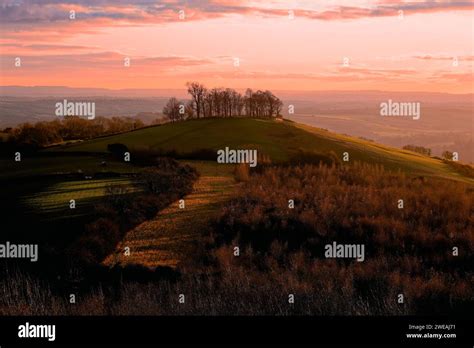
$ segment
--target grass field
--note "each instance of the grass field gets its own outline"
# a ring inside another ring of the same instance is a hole
[[[119,186],[126,187],[128,192],[132,192],[136,189],[132,184],[131,180],[127,178],[106,178],[108,179],[84,180],[79,180],[58,182],[42,191],[23,197],[23,202],[25,206],[40,212],[47,214],[57,214],[60,218],[60,212],[66,210],[70,210],[69,204],[71,199],[74,199],[76,206],[87,206],[91,207],[96,200],[106,194],[106,188],[110,186]]]
[[[107,266],[134,264],[138,264],[150,267],[165,266],[174,267],[183,262],[191,262],[195,254],[196,242],[200,241],[209,231],[210,226],[209,222],[217,213],[224,202],[228,200],[236,187],[233,177],[234,165],[220,165],[215,162],[203,161],[182,161],[183,164],[188,164],[196,168],[201,176],[194,185],[193,192],[184,198],[185,204],[184,210],[179,208],[178,202],[175,202],[157,214],[155,218],[144,222],[127,233],[115,252],[108,257],[104,262]],[[122,251],[125,246],[130,248],[131,252],[130,256],[124,256]]]
[[[232,148],[254,148],[267,155],[276,163],[288,161],[293,154],[300,150],[324,153],[332,151],[341,158],[344,152],[348,152],[350,156],[350,162],[361,161],[381,165],[390,170],[398,170],[417,175],[437,176],[474,183],[473,179],[468,179],[457,173],[440,160],[423,156],[410,152],[347,136],[340,135],[316,128],[291,122],[280,122],[252,119],[203,119],[176,123],[172,123],[131,132],[84,142],[76,145],[57,147],[53,151],[70,152],[89,152],[94,153],[107,151],[107,144],[116,143],[122,143],[131,149],[145,146],[154,149],[168,151],[174,150],[181,153],[188,153],[201,149],[222,149],[228,146]]]
[[[129,191],[133,191],[132,178],[126,175],[108,177],[102,173],[134,174],[141,169],[126,163],[113,160],[108,155],[98,156],[94,155],[84,156],[76,154],[72,154],[65,156],[43,156],[23,154],[21,161],[15,162],[13,158],[0,158],[0,183],[2,187],[0,194],[0,208],[4,214],[2,234],[5,239],[33,241],[50,244],[60,248],[73,240],[82,233],[85,224],[89,222],[94,212],[95,205],[101,201],[106,192],[106,188],[111,185],[126,185]],[[71,199],[75,199],[76,209],[71,209],[69,205]]]
[[[30,157],[24,156],[20,162],[16,162],[12,159],[0,159],[0,179],[11,177],[17,178],[22,177],[32,177],[42,175],[77,173],[91,174],[107,172],[126,173],[135,173],[140,169],[124,162],[106,160],[107,166],[101,166],[102,158],[91,156],[70,156],[40,157]]]

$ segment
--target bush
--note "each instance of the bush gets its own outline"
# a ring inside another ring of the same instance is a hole
[[[289,162],[292,165],[297,165],[312,164],[316,165],[323,164],[328,166],[341,164],[341,162],[337,155],[333,152],[324,153],[320,153],[315,151],[299,150],[298,152],[291,154]]]
[[[198,178],[198,173],[191,167],[187,165],[182,165],[172,159],[164,158],[160,158],[156,160],[156,166],[145,169],[142,173],[139,179],[141,185],[146,192],[157,194],[165,193],[170,194],[174,197],[177,197],[192,190],[194,180]]]
[[[455,161],[449,160],[443,160],[443,162],[450,166],[453,170],[464,176],[471,178],[474,178],[474,168],[472,165],[459,163]]]
[[[369,303],[371,311],[396,314],[398,309],[385,303],[387,294],[393,298],[402,291],[408,299],[407,309],[416,314],[456,311],[465,313],[474,308],[474,233],[474,194],[471,187],[459,182],[424,177],[423,185],[415,178],[399,173],[386,172],[380,167],[363,164],[349,166],[306,165],[294,167],[268,167],[261,174],[255,173],[239,191],[239,195],[224,206],[213,228],[214,243],[210,247],[217,263],[227,270],[232,263],[245,274],[268,279],[269,284],[285,283],[297,258],[299,266],[293,285],[313,289],[320,283],[326,288],[347,288],[352,300],[363,299]],[[325,259],[324,246],[333,242],[359,244],[365,245],[365,262],[359,263],[351,259]],[[235,244],[247,253],[244,261],[233,261],[230,253]],[[331,269],[329,273],[333,279],[319,278],[328,276],[314,269]],[[404,209],[398,209],[398,199],[404,199]],[[453,245],[463,251],[453,257]],[[287,202],[294,199],[295,208],[290,209]],[[222,258],[222,250],[226,250],[230,258]],[[355,303],[339,303],[351,307]],[[346,284],[344,279],[351,279],[350,285]],[[343,279],[335,274],[345,274]]]
[[[100,218],[95,221],[86,225],[85,232],[74,245],[69,254],[70,254],[74,264],[95,264],[101,262],[106,256],[112,252],[116,244],[120,241],[122,236],[120,232],[120,228],[117,222],[107,218]]]
[[[111,144],[108,144],[107,146],[107,150],[112,153],[113,156],[118,159],[122,159],[123,160],[125,151],[126,152],[129,152],[128,148],[126,145],[119,143],[115,143]]]
[[[407,145],[403,146],[403,149],[419,153],[426,156],[431,156],[431,149],[423,147],[423,146],[410,145]]]
[[[250,168],[248,164],[246,163],[240,163],[235,166],[234,171],[234,177],[237,182],[245,182],[249,180],[250,178]]]

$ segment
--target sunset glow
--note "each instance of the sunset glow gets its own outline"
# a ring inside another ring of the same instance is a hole
[[[65,1],[6,1],[0,6],[1,36],[0,42],[1,62],[0,85],[94,87],[117,89],[130,88],[183,88],[187,80],[198,80],[209,86],[229,86],[239,89],[248,87],[278,90],[371,90],[473,93],[473,3],[469,1],[275,1],[271,2],[219,0],[209,1],[77,1],[72,5]],[[14,66],[19,57],[22,66]],[[130,67],[123,63],[130,58]]]

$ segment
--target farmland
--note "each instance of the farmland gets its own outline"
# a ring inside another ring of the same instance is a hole
[[[107,188],[120,186],[126,188],[128,192],[133,192],[137,189],[133,185],[132,181],[127,178],[119,177],[115,178],[88,180],[77,180],[58,182],[48,187],[47,190],[38,192],[34,194],[25,196],[22,201],[26,207],[45,213],[60,217],[63,212],[70,209],[70,201],[72,198],[77,206],[86,206],[91,207],[95,201],[106,194]]]

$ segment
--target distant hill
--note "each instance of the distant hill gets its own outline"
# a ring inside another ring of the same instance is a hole
[[[106,97],[136,98],[151,97],[168,97],[172,95],[183,97],[187,94],[184,89],[121,89],[91,88],[79,88],[63,86],[0,86],[0,96],[45,98],[46,97]]]
[[[226,147],[258,149],[262,153],[269,156],[273,162],[284,162],[289,160],[301,150],[322,153],[334,152],[340,159],[345,151],[350,154],[350,162],[359,161],[381,165],[387,169],[418,175],[442,177],[474,183],[474,180],[466,178],[454,171],[451,166],[438,159],[427,157],[408,151],[393,148],[357,138],[337,134],[317,128],[288,121],[279,122],[275,121],[243,118],[227,119],[216,118],[187,121],[146,128],[130,132],[52,149],[45,151],[84,152],[96,153],[101,152],[107,152],[107,145],[113,143],[123,143],[130,149],[144,147],[159,150],[186,153],[204,149],[218,150]]]
[[[69,101],[86,101],[95,102],[96,108],[96,116],[110,117],[117,116],[137,117],[146,123],[150,123],[157,118],[166,102],[167,98],[157,97],[123,98],[125,97],[38,97],[2,97],[0,101],[0,128],[16,126],[21,123],[27,122],[34,123],[40,121],[48,121],[58,118],[55,115],[55,106],[57,102],[62,102],[65,98]]]

